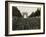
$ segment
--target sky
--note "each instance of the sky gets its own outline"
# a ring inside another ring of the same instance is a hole
[[[30,7],[22,6],[17,6],[17,7],[20,11],[23,16],[23,12],[24,14],[26,12],[28,15],[29,17],[31,14],[31,13],[36,11],[38,9],[34,7]]]

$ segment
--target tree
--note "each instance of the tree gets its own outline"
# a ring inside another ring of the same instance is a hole
[[[17,7],[14,7],[13,5],[12,10],[12,15],[14,16],[21,17],[22,16],[20,12]]]
[[[33,13],[29,16],[34,17],[34,12],[31,12]]]
[[[31,17],[40,16],[40,9],[39,8],[34,12],[32,12],[32,14],[28,17]]]
[[[40,16],[40,9],[37,9],[36,13],[35,11],[35,16]]]

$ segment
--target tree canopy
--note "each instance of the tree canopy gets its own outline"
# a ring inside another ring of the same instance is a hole
[[[18,8],[13,6],[12,9],[12,15],[14,16],[21,17],[22,16]]]
[[[32,12],[32,14],[28,17],[31,17],[40,16],[40,9],[38,9],[34,12]]]

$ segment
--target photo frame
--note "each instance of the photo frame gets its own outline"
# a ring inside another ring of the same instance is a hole
[[[45,32],[45,3],[35,2],[30,2],[16,1],[5,1],[5,34],[6,36],[10,36],[23,35],[29,35],[40,34],[44,34]]]

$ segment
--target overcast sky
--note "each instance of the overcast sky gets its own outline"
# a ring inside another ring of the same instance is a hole
[[[22,15],[25,11],[26,12],[28,13],[28,17],[33,11],[34,13],[37,9],[38,8],[31,7],[21,6],[17,6],[17,7],[20,11]]]

